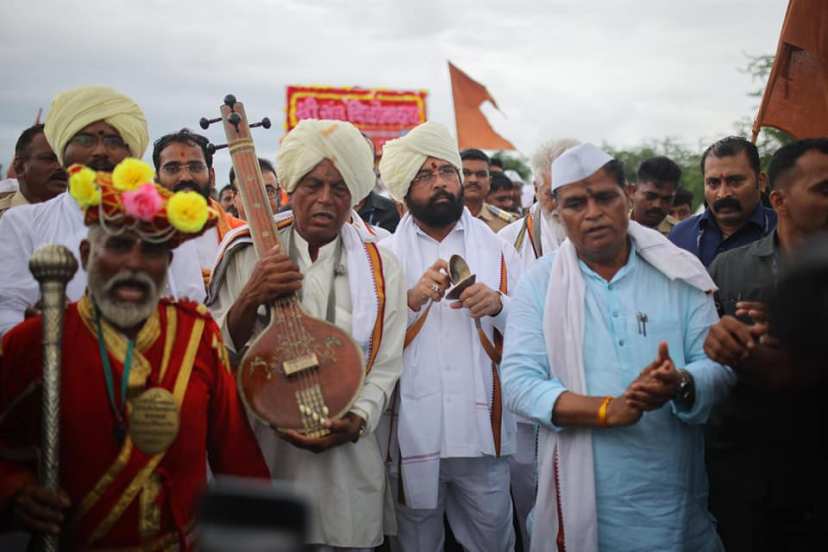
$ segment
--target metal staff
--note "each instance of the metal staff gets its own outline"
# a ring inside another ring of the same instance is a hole
[[[58,455],[59,437],[60,386],[62,355],[63,321],[65,305],[65,288],[77,270],[78,264],[70,250],[60,245],[50,244],[38,248],[32,255],[29,262],[29,269],[40,285],[42,308],[43,332],[43,371],[42,434],[39,476],[41,484],[49,490],[57,491],[59,487],[59,459]],[[59,545],[58,536],[41,534],[38,538],[38,549],[47,552],[57,552]]]

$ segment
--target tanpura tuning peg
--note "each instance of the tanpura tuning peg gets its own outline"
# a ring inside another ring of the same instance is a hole
[[[233,112],[228,118],[227,120],[234,126],[237,132],[239,131],[239,126],[241,122],[241,118],[239,114],[235,112]]]
[[[224,144],[214,145],[216,144],[209,143],[206,147],[207,150],[210,155],[213,155],[216,151],[220,149],[227,148],[229,144]]]
[[[271,122],[269,118],[265,116],[262,120],[256,123],[250,124],[250,128],[261,127],[265,129],[269,129],[271,126]]]
[[[229,108],[233,109],[235,104],[237,101],[235,96],[231,94],[229,94],[225,96],[224,100],[224,104],[228,106]]]
[[[222,121],[221,120],[221,118],[209,119],[205,117],[203,117],[199,120],[199,124],[201,128],[206,130],[211,124]]]

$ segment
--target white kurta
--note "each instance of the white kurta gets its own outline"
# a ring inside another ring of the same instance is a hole
[[[317,454],[296,447],[279,438],[271,428],[258,422],[254,423],[257,437],[274,479],[293,481],[310,498],[312,515],[310,543],[341,547],[373,547],[382,544],[383,535],[396,533],[392,499],[378,440],[374,432],[402,370],[402,346],[406,323],[405,294],[400,266],[393,254],[380,249],[386,289],[382,342],[374,364],[351,410],[366,420],[368,433],[355,443],[347,443]],[[304,276],[302,299],[303,308],[312,316],[324,319],[334,270],[334,253],[338,239],[321,248],[315,263],[309,259],[307,242],[294,232],[299,267]],[[247,246],[231,255],[210,308],[221,328],[227,346],[237,353],[226,323],[227,312],[252,273],[257,258],[253,246]],[[344,251],[340,263],[345,266],[345,274],[335,277],[335,325],[352,334],[353,309],[348,277],[347,256]],[[279,235],[284,247],[292,227],[281,230]],[[254,337],[265,328],[258,320],[254,328]]]
[[[66,246],[76,257],[80,265],[79,244],[86,237],[88,230],[83,221],[83,213],[67,191],[45,202],[17,207],[6,212],[0,220],[0,310],[0,336],[23,319],[25,311],[36,304],[40,297],[39,288],[28,268],[29,257],[38,247],[48,244],[58,244]],[[197,255],[190,242],[186,242],[174,250],[173,260],[168,270],[167,289],[165,293],[176,298],[187,298],[201,302],[206,296]],[[70,301],[77,301],[83,295],[87,281],[86,273],[81,267],[66,287],[66,295]]]
[[[400,398],[396,425],[407,502],[414,508],[436,508],[439,467],[440,458],[472,458],[495,455],[495,448],[491,420],[493,378],[491,361],[483,349],[476,329],[467,309],[450,309],[448,300],[434,303],[419,333],[406,349],[404,356],[405,369],[400,380]],[[461,219],[440,243],[422,231],[408,214],[403,218],[394,235],[381,243],[398,255],[404,268],[407,289],[414,287],[424,272],[439,258],[448,261],[452,254],[462,255],[480,282],[497,291],[499,285],[501,261],[505,262],[509,294],[514,289],[522,267],[513,247],[494,234],[484,222],[471,216],[466,208]],[[501,431],[501,456],[514,453],[514,416],[503,408]],[[482,327],[491,340],[494,329],[504,331],[510,298],[503,295],[503,308],[497,316],[481,318]],[[424,308],[415,313],[406,308],[409,326],[422,314]]]

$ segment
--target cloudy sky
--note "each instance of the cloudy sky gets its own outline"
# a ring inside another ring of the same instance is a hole
[[[4,75],[0,93],[0,160],[7,168],[18,135],[58,91],[83,84],[108,84],[132,96],[146,112],[152,137],[186,126],[196,128],[200,116],[215,116],[222,97],[231,91],[244,102],[251,118],[267,115],[277,123],[270,131],[254,131],[260,155],[273,157],[283,130],[286,85],[315,84],[428,90],[428,117],[453,127],[454,121],[447,63],[449,59],[488,88],[505,114],[492,123],[527,155],[545,139],[565,136],[622,146],[670,136],[693,147],[732,132],[734,120],[753,115],[756,101],[745,94],[759,85],[741,71],[750,55],[774,53],[788,0],[696,0],[689,2],[654,0],[313,0],[177,1],[145,0],[3,0],[0,4],[0,62]],[[216,162],[221,186],[230,162],[226,154],[219,154]],[[212,141],[223,142],[220,127],[207,131]]]

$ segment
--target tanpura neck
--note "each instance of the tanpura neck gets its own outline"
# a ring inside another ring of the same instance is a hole
[[[482,200],[478,202],[471,202],[467,199],[464,200],[465,205],[469,210],[473,216],[477,217],[480,213],[482,209],[484,201]]]
[[[457,223],[457,221],[442,227],[434,227],[427,225],[418,219],[414,219],[415,222],[420,229],[437,242],[442,242],[445,237],[450,233]]]

